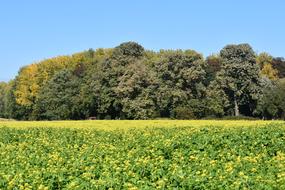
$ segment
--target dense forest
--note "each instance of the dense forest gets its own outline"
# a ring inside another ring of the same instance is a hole
[[[219,118],[230,116],[245,116],[266,119],[285,119],[285,58],[274,57],[266,53],[256,54],[250,45],[246,44],[232,45],[227,45],[218,53],[204,58],[203,55],[193,50],[161,50],[157,52],[144,49],[141,45],[134,42],[125,42],[114,48],[90,50],[68,56],[60,56],[31,64],[20,69],[18,75],[8,83],[0,82],[0,117],[21,120],[49,120],[86,119],[90,117],[95,117],[99,119],[144,119],[165,118],[186,119]]]

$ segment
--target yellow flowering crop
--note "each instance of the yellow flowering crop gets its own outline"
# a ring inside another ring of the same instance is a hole
[[[211,189],[285,189],[285,123],[281,121],[217,121],[213,120],[189,121],[163,120],[141,121],[76,121],[36,122],[0,121],[0,189],[36,189],[40,190],[65,189]]]

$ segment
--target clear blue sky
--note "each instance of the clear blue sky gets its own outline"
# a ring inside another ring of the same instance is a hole
[[[285,56],[285,0],[171,0],[107,0],[101,1],[97,0],[48,0],[44,1],[36,0],[2,0],[0,4],[0,80],[8,80],[14,78],[20,67],[47,58],[59,55],[70,54],[91,48],[108,47],[113,47],[125,41],[135,41],[141,44],[146,48],[155,50],[164,49],[194,49],[206,56],[217,52],[226,44],[247,42],[251,44],[257,52],[267,51],[274,56]]]

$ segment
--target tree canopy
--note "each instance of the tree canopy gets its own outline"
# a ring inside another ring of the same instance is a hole
[[[205,58],[199,53],[193,50],[161,50],[157,52],[148,50],[135,42],[125,42],[114,48],[105,49],[101,48],[96,50],[91,49],[68,56],[59,56],[28,65],[20,69],[18,75],[8,83],[0,82],[0,117],[11,118],[22,120],[51,120],[86,119],[93,116],[102,119],[146,119],[159,118],[196,119],[208,117],[238,116],[240,115],[270,119],[284,118],[285,109],[283,103],[285,96],[284,86],[285,68],[284,58],[274,57],[266,53],[256,54],[249,44],[226,45],[218,54],[214,54]]]

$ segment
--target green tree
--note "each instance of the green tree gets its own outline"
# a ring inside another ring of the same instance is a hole
[[[156,93],[158,107],[159,107],[161,117],[169,117],[173,114],[173,110],[177,107],[186,106],[191,108],[191,101],[205,97],[205,81],[206,77],[205,66],[202,55],[192,50],[187,50],[185,51],[179,50],[175,51],[161,51],[160,60],[156,63],[154,63],[154,68],[158,76],[159,80],[160,86]]]
[[[217,72],[221,70],[222,62],[222,61],[219,55],[211,55],[209,56],[208,56],[205,62],[206,62],[206,65],[205,70],[207,74],[207,84],[211,84],[209,83],[214,80],[217,73]]]
[[[15,94],[16,90],[16,80],[12,80],[7,84],[7,88],[4,99],[5,117],[13,119],[22,120],[29,120],[30,109],[17,103],[17,99]]]
[[[40,96],[37,100],[36,109],[37,115],[40,117],[36,119],[60,120],[73,119],[78,119],[77,104],[78,100],[78,96],[80,89],[80,83],[78,77],[73,74],[71,70],[62,70],[55,74],[53,78],[47,83],[40,92]]]
[[[0,118],[2,118],[6,117],[5,112],[6,112],[5,105],[5,96],[7,92],[7,83],[3,82],[0,82]]]
[[[79,96],[78,101],[78,109],[81,115],[82,119],[88,118],[92,116],[98,116],[99,113],[104,118],[104,111],[102,115],[99,109],[99,105],[103,105],[101,106],[102,110],[106,110],[105,108],[102,108],[104,104],[108,107],[109,105],[101,103],[100,98],[102,94],[102,85],[104,76],[103,67],[109,57],[110,58],[113,53],[113,49],[106,49],[100,48],[96,50],[89,49],[85,54],[85,60],[77,65],[74,70],[74,74],[82,79],[80,83],[81,83],[80,91],[78,95]],[[107,82],[107,76],[106,79]]]
[[[110,58],[112,50],[108,49],[99,49],[94,52],[94,54],[93,59],[91,64],[87,65],[85,74],[84,74],[81,87],[80,94],[80,108],[85,118],[87,118],[91,116],[96,116],[101,115],[104,119],[105,115],[105,110],[107,110],[110,105],[106,102],[101,102],[105,98],[101,98],[106,94],[104,90],[111,90],[109,89],[103,88],[103,85],[108,82],[107,75],[105,78],[105,74],[103,71],[104,64],[106,63],[106,59]]]
[[[115,48],[113,53],[112,55],[112,59],[117,60],[122,65],[130,63],[134,59],[136,59],[142,57],[144,53],[144,49],[142,46],[135,42],[126,42],[121,44]]]
[[[263,96],[259,99],[258,103],[257,108],[255,112],[256,115],[266,119],[276,119],[280,118],[285,119],[285,101],[284,103],[285,97],[285,81],[284,79],[279,81],[275,84],[271,84],[266,86],[263,91],[265,91],[264,92]]]
[[[122,107],[122,111],[126,116],[126,118],[131,119],[145,119],[155,117],[157,112],[156,109],[156,103],[155,99],[156,99],[155,93],[159,86],[158,80],[155,72],[151,70],[152,69],[140,61],[134,63],[129,65],[126,69],[123,75],[119,79],[119,83],[115,91],[118,95],[118,97],[121,101]]]
[[[223,89],[221,88],[217,82],[218,81],[212,81],[210,85],[207,87],[206,98],[206,113],[205,115],[212,117],[222,117],[226,115],[230,107],[230,103],[227,95]]]
[[[98,99],[98,113],[100,117],[104,116],[106,118],[123,118],[125,114],[123,113],[122,108],[123,110],[122,100],[118,96],[116,92],[116,88],[118,87],[120,81],[119,80],[124,74],[128,66],[138,61],[143,59],[144,49],[142,46],[134,42],[125,42],[114,48],[110,57],[106,58],[102,63],[100,75],[96,77],[98,82],[96,83],[95,92],[96,93],[100,91]]]
[[[260,71],[259,67],[256,63],[256,58],[255,54],[250,45],[246,44],[240,44],[238,45],[228,45],[221,50],[220,55],[222,59],[223,64],[221,69],[218,73],[216,77],[216,82],[219,87],[223,90],[228,97],[229,102],[230,101],[234,111],[234,116],[239,116],[242,109],[242,114],[247,115],[251,115],[251,114],[255,108],[258,99],[261,92],[260,77]]]

